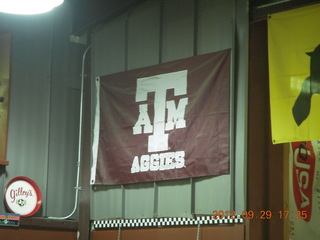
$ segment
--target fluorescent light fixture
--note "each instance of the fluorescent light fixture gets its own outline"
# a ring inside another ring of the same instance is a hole
[[[3,12],[12,14],[16,14],[27,15],[44,13],[50,11],[54,8],[60,5],[65,1],[63,0],[0,0],[0,12]]]

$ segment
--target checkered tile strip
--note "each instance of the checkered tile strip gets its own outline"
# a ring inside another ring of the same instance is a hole
[[[197,224],[203,225],[226,224],[235,224],[244,222],[242,216],[237,216],[233,218],[213,219],[212,220],[212,216],[201,216],[194,218],[174,217],[162,218],[140,219],[123,219],[101,220],[97,220],[93,221],[93,229],[110,228],[115,228],[124,227],[128,228],[133,227],[149,227],[172,226],[178,226],[199,225]]]

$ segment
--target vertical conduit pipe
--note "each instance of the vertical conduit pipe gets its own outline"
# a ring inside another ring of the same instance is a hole
[[[72,211],[69,215],[62,217],[48,217],[51,219],[62,219],[60,220],[66,219],[72,216],[75,212],[78,206],[79,191],[81,190],[80,181],[81,158],[82,135],[82,128],[83,122],[82,124],[83,116],[83,104],[84,86],[85,72],[84,70],[85,66],[85,62],[86,56],[91,47],[92,46],[88,46],[83,55],[82,60],[81,82],[81,87],[80,92],[81,90],[80,101],[80,109],[79,132],[78,151],[77,171],[77,175],[75,191],[75,198],[74,207]]]

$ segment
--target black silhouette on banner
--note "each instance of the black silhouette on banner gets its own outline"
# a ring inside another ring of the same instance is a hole
[[[310,64],[310,76],[305,79],[302,85],[300,93],[294,104],[292,110],[294,118],[298,126],[300,126],[304,120],[308,117],[310,113],[311,103],[311,98],[313,94],[320,94],[320,45],[319,45],[313,50],[315,51],[311,52],[305,53],[311,57]]]

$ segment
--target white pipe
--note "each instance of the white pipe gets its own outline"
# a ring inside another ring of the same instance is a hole
[[[78,206],[79,191],[81,190],[80,183],[80,179],[81,159],[81,155],[82,137],[82,133],[83,107],[84,81],[85,75],[84,71],[85,65],[85,60],[87,52],[90,50],[91,46],[88,46],[83,55],[82,59],[82,63],[81,82],[81,87],[80,106],[80,113],[79,130],[79,134],[78,153],[77,172],[77,177],[75,190],[76,190],[74,207],[72,212],[68,215],[63,217],[49,217],[47,218],[54,219],[66,219],[72,216],[75,212]]]

